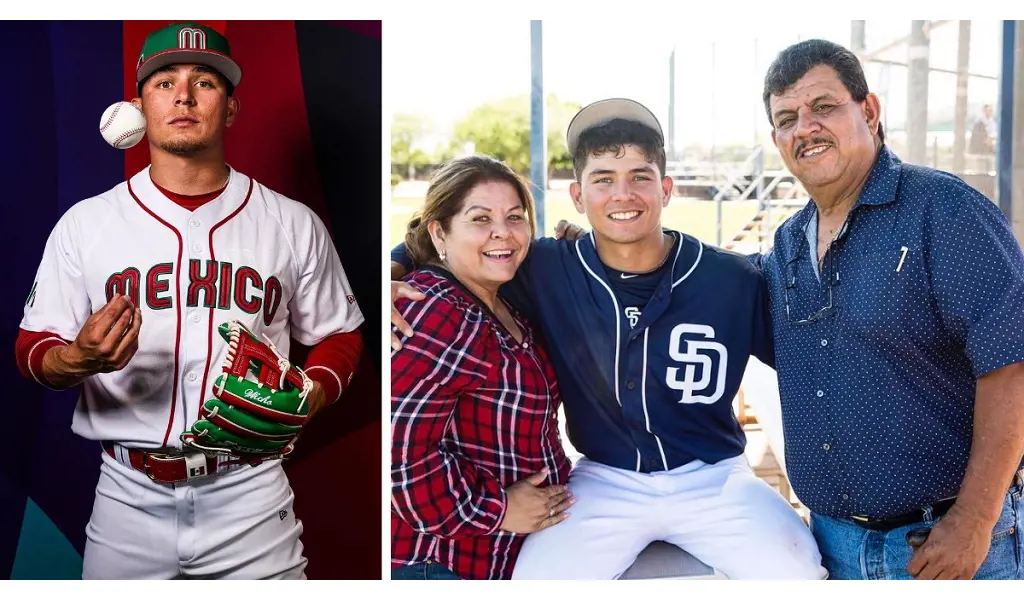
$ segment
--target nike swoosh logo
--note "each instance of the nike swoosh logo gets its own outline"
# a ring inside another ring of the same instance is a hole
[[[620,277],[623,279],[628,279],[633,278],[638,276],[638,274],[634,274],[630,275],[622,274],[620,272]]]

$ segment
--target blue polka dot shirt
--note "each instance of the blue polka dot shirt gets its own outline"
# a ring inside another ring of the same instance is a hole
[[[806,236],[817,211],[812,201],[777,230],[772,251],[758,259],[769,284],[789,479],[800,500],[816,513],[842,518],[856,515],[883,518],[899,515],[958,494],[971,448],[976,379],[998,368],[1024,360],[1024,258],[1006,218],[994,203],[953,175],[902,162],[884,145],[839,238],[834,242],[816,275],[815,250]]]

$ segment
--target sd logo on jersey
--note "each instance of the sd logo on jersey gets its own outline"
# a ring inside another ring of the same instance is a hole
[[[687,364],[682,379],[679,378],[679,368],[670,366],[667,370],[666,383],[672,389],[683,391],[680,403],[690,404],[694,403],[711,404],[721,399],[725,390],[728,354],[725,346],[714,341],[715,331],[711,326],[685,323],[674,327],[670,335],[669,354],[672,360]],[[683,335],[688,333],[702,335],[708,341],[687,339],[683,349]],[[711,376],[713,371],[717,371],[717,378],[712,383]],[[710,392],[704,396],[695,393],[704,391]],[[698,366],[700,370],[699,379],[697,375]]]

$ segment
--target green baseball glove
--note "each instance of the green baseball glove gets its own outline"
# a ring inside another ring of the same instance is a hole
[[[206,453],[225,454],[264,460],[284,457],[293,450],[295,441],[308,417],[308,404],[305,399],[314,385],[305,373],[282,356],[268,339],[263,342],[237,320],[218,326],[219,334],[228,342],[229,348],[220,374],[213,383],[214,398],[206,400],[200,410],[200,417],[187,432],[179,436],[183,444]]]

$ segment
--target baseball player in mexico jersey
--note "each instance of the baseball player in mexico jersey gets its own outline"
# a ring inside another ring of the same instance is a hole
[[[23,374],[56,390],[82,384],[71,427],[80,436],[101,442],[103,462],[86,543],[83,571],[84,578],[174,578],[179,577],[304,578],[300,523],[292,510],[293,495],[279,458],[284,452],[257,454],[230,451],[203,453],[183,442],[205,439],[203,431],[227,405],[210,412],[212,396],[223,399],[228,378],[221,372],[239,351],[238,332],[250,333],[250,345],[264,339],[282,373],[301,373],[302,422],[342,393],[356,367],[362,344],[357,327],[364,321],[325,225],[310,209],[267,188],[223,163],[222,131],[233,117],[229,95],[241,76],[222,60],[230,60],[226,42],[214,30],[190,24],[175,26],[150,35],[143,56],[161,56],[162,66],[140,61],[138,80],[153,164],[107,192],[78,203],[61,217],[48,239],[21,325],[17,353]],[[203,40],[224,44],[210,59],[190,49],[151,47],[154,39],[184,39],[174,28],[203,31]],[[305,368],[296,370],[287,363],[291,339],[311,348]],[[267,403],[267,388],[256,394],[238,394]]]
[[[660,539],[677,545],[730,578],[820,578],[824,573],[813,537],[786,500],[755,476],[744,458],[745,437],[731,406],[750,356],[774,363],[765,281],[746,258],[711,247],[690,236],[660,227],[660,210],[670,198],[672,181],[665,177],[662,130],[651,112],[633,101],[614,99],[586,106],[570,124],[568,145],[578,173],[572,191],[578,210],[586,213],[594,232],[575,241],[536,240],[513,282],[502,287],[501,296],[540,323],[562,389],[570,441],[584,455],[573,468],[568,485],[577,501],[566,520],[526,538],[512,576],[516,579],[608,579],[620,576],[647,545]]]

